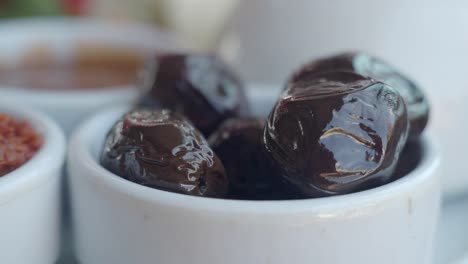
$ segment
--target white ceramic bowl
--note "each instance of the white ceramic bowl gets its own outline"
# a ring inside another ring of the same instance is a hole
[[[39,18],[37,19],[13,20],[0,23],[0,36],[7,36],[0,43],[0,58],[3,63],[16,64],[26,52],[31,52],[31,47],[49,47],[48,51],[60,58],[70,56],[76,46],[81,43],[86,43],[90,45],[109,45],[109,47],[132,49],[140,53],[151,54],[159,50],[169,50],[182,49],[180,41],[170,34],[159,31],[153,27],[136,24],[98,20],[94,19]],[[57,120],[68,135],[75,126],[87,116],[94,112],[107,106],[131,102],[137,97],[137,90],[132,86],[128,86],[91,90],[68,89],[64,91],[51,91],[27,89],[27,87],[0,87],[0,97],[7,101],[18,101],[22,104],[31,105],[45,112]]]
[[[61,129],[52,120],[37,111],[2,102],[0,106],[0,113],[6,113],[19,119],[28,121],[44,137],[44,144],[32,159],[19,168],[0,178],[0,263],[29,264],[52,264],[57,260],[60,246],[60,187],[62,167],[65,157],[65,137]]]
[[[398,264],[430,263],[434,231],[438,217],[440,194],[438,176],[439,159],[433,148],[431,139],[424,139],[424,155],[418,167],[408,175],[384,186],[348,195],[318,199],[279,201],[241,201],[194,197],[153,189],[130,182],[109,172],[99,164],[99,157],[106,134],[114,123],[129,107],[111,108],[94,116],[77,129],[70,143],[68,160],[72,198],[72,216],[75,234],[76,256],[81,263],[94,264],[160,263],[169,264],[191,263],[196,264],[283,263],[372,264]],[[257,103],[254,110],[259,114],[265,114],[265,106],[271,105],[275,96],[262,94],[256,91],[251,93]]]

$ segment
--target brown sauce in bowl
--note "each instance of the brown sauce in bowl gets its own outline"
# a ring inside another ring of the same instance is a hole
[[[143,65],[144,55],[138,52],[102,47],[88,47],[78,49],[67,59],[53,57],[48,50],[37,50],[29,54],[21,61],[15,65],[0,65],[0,87],[37,89],[42,90],[68,90],[77,89],[82,90],[109,89],[117,87],[134,85],[136,83],[139,70]]]

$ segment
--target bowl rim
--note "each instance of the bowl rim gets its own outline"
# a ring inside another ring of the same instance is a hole
[[[91,117],[80,126],[72,136],[69,145],[69,174],[71,178],[78,177],[91,181],[95,184],[102,186],[121,195],[151,204],[163,204],[188,210],[192,209],[201,210],[213,210],[221,212],[271,213],[288,212],[309,212],[324,213],[373,206],[379,203],[400,197],[402,195],[416,191],[421,184],[425,182],[438,179],[437,172],[440,161],[432,138],[428,135],[422,137],[423,156],[417,167],[407,175],[390,183],[371,189],[345,195],[297,200],[276,200],[266,201],[236,200],[198,197],[180,194],[151,188],[124,179],[106,170],[91,153],[91,146],[96,144],[96,133],[102,133],[103,129],[106,133],[110,128],[102,129],[102,120],[116,119],[129,108],[122,106],[108,109],[100,112]]]
[[[43,138],[43,144],[36,154],[28,161],[18,168],[5,175],[0,178],[0,205],[23,194],[41,186],[54,179],[60,178],[61,174],[60,171],[65,160],[66,148],[66,142],[64,133],[54,121],[44,114],[34,109],[3,101],[0,105],[0,112],[5,113],[15,118],[29,122],[37,133],[41,134]]]

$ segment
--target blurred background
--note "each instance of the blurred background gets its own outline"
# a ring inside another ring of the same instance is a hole
[[[192,46],[201,49],[213,49],[220,32],[225,22],[232,12],[238,0],[137,0],[133,1],[121,0],[0,0],[0,18],[5,19],[44,16],[67,16],[99,18],[112,20],[143,23],[152,24],[162,29],[176,32],[190,41]]]
[[[465,194],[468,187],[468,176],[465,172],[464,150],[468,148],[465,132],[468,111],[464,100],[468,95],[468,80],[465,63],[468,53],[468,2],[452,0],[445,1],[423,0],[406,1],[402,0],[385,1],[361,0],[299,0],[291,1],[269,0],[49,0],[0,0],[0,26],[19,19],[51,17],[88,18],[115,22],[116,27],[129,24],[141,24],[168,35],[177,40],[175,46],[198,51],[213,51],[233,66],[248,84],[262,84],[263,89],[277,89],[283,85],[289,74],[303,63],[314,58],[345,51],[367,51],[390,62],[413,78],[427,93],[432,105],[431,120],[428,131],[437,139],[443,160],[444,212],[441,221],[441,229],[436,247],[436,263],[448,263],[461,255],[468,247],[468,232],[460,231],[460,227],[468,220],[468,199]],[[0,43],[8,41],[8,35],[1,35]]]

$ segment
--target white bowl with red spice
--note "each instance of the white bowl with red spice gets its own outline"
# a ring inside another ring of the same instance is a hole
[[[0,263],[31,264],[47,264],[54,263],[58,257],[60,245],[61,210],[60,193],[62,168],[65,157],[65,137],[63,132],[55,122],[43,114],[20,105],[11,104],[0,100],[0,139],[0,180]]]
[[[176,50],[182,46],[177,37],[150,26],[120,21],[105,21],[96,19],[62,18],[36,18],[5,21],[0,25],[0,35],[9,36],[0,42],[0,97],[8,101],[16,101],[39,108],[57,121],[69,135],[74,127],[88,115],[106,106],[131,102],[139,95],[135,86],[139,69],[147,56],[157,52]]]

